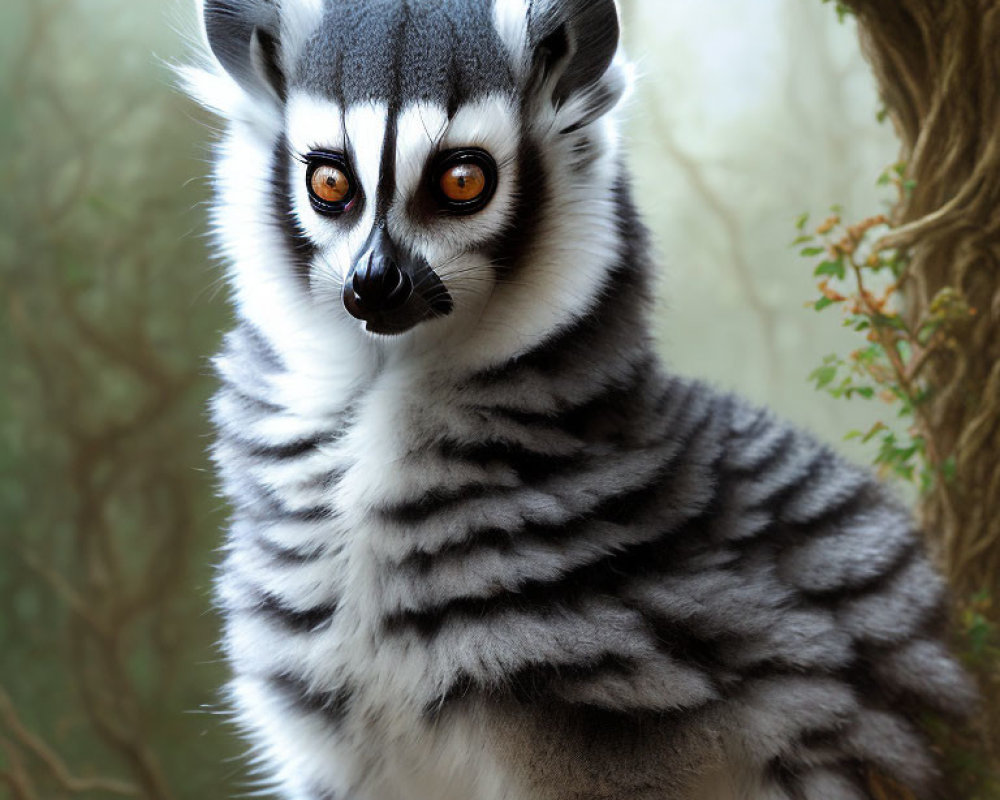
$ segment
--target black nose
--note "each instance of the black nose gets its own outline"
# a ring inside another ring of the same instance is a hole
[[[368,253],[357,266],[353,278],[353,288],[356,301],[361,308],[370,312],[382,312],[395,310],[403,306],[409,299],[412,294],[413,288],[411,280],[399,267],[391,256],[375,250]]]

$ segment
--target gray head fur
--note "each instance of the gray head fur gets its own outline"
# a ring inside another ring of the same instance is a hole
[[[288,43],[282,43],[280,4],[271,0],[206,0],[204,12],[208,42],[219,61],[245,88],[257,88],[264,83],[283,97],[286,83],[321,92],[344,103],[385,100],[394,108],[411,101],[429,100],[452,108],[490,92],[516,92],[522,90],[510,54],[494,25],[495,3],[491,0],[330,0],[324,4],[321,20],[295,59],[286,58]],[[554,75],[557,80],[551,97],[558,103],[601,82],[618,48],[618,14],[613,0],[539,0],[526,5],[525,46],[535,85]]]

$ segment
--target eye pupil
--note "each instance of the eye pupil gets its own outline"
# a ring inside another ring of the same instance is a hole
[[[499,178],[497,163],[488,152],[479,148],[462,148],[448,151],[440,154],[429,175],[430,189],[441,210],[447,214],[462,216],[475,214],[482,210],[491,202],[498,188]]]
[[[309,158],[311,162],[307,177],[307,181],[310,197],[314,207],[321,213],[332,215],[340,214],[349,209],[353,202],[355,191],[348,167],[337,156],[317,154]]]
[[[321,200],[334,203],[343,201],[349,192],[349,182],[346,176],[342,171],[331,165],[322,165],[317,167],[313,175],[312,184],[314,190]]]
[[[474,201],[482,195],[486,189],[487,181],[483,168],[475,164],[467,163],[454,166],[444,172],[441,179],[441,188],[446,198],[453,201],[462,203]]]

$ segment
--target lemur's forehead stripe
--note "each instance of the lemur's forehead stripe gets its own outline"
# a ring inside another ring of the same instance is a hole
[[[515,84],[509,56],[495,25],[492,0],[330,0],[321,24],[306,44],[292,82],[301,88],[331,97],[346,107],[364,101],[385,101],[394,110],[413,102],[431,102],[451,110],[483,95],[514,91]]]

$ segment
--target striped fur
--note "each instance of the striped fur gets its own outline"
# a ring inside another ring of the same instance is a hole
[[[326,2],[226,3],[225,14],[249,14],[217,48],[236,74],[188,72],[194,90],[230,119],[217,165],[219,243],[229,257],[239,321],[215,362],[222,385],[213,402],[215,460],[234,513],[218,583],[234,708],[255,748],[266,785],[288,800],[766,800],[850,800],[868,797],[863,775],[875,768],[932,798],[936,772],[915,720],[925,710],[962,714],[973,701],[971,688],[941,644],[945,595],[906,510],[869,476],[809,437],[739,399],[665,372],[647,334],[649,249],[620,160],[610,109],[620,97],[624,68],[608,51],[609,2],[490,0]],[[456,299],[456,312],[393,339],[369,335],[334,301],[354,250],[378,224],[433,263]],[[433,141],[505,149],[497,199],[473,220],[426,220],[407,204]],[[317,219],[303,202],[296,148],[354,144],[359,178],[375,199],[343,223]],[[252,28],[266,23],[278,54],[268,68],[268,49]],[[412,55],[406,72],[395,56],[401,41]],[[477,50],[449,51],[475,33]],[[358,49],[370,34],[381,49]]]

